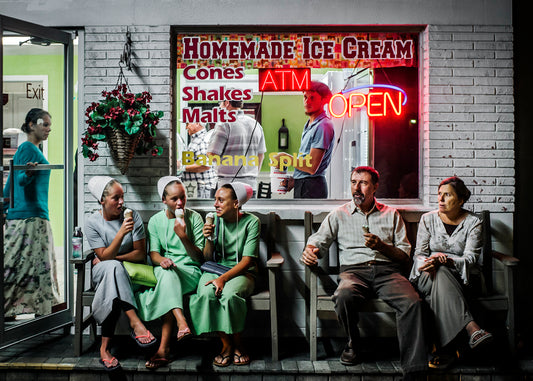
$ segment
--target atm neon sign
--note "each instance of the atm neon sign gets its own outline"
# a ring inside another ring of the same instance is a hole
[[[400,116],[407,101],[407,95],[405,91],[397,86],[376,84],[355,87],[345,90],[339,93],[334,94],[328,104],[328,110],[331,116],[338,118],[343,118],[347,113],[350,118],[355,108],[358,111],[365,106],[368,117]],[[369,89],[366,93],[360,90]]]
[[[274,69],[259,69],[259,91],[264,92],[295,91],[304,91],[310,89],[311,75],[311,71],[307,68],[289,68],[285,69],[278,68]]]

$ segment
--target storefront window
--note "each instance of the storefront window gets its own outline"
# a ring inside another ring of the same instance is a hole
[[[417,199],[419,174],[418,87],[418,33],[377,32],[367,33],[349,33],[215,33],[211,34],[177,33],[176,117],[178,173],[187,180],[190,197],[207,197],[198,184],[208,183],[198,171],[207,167],[220,171],[220,167],[232,166],[239,175],[252,173],[238,168],[258,163],[250,153],[243,159],[221,155],[220,159],[194,154],[197,144],[190,145],[198,129],[205,128],[209,138],[221,123],[233,123],[237,114],[220,103],[226,100],[243,101],[243,111],[258,121],[252,128],[262,127],[267,148],[256,180],[258,187],[270,184],[271,198],[294,198],[294,191],[284,192],[284,178],[293,175],[295,161],[288,162],[287,174],[274,173],[270,166],[280,151],[305,160],[305,155],[301,154],[302,133],[309,118],[305,113],[303,102],[304,91],[311,81],[321,82],[329,87],[333,96],[323,107],[333,124],[334,130],[330,163],[325,172],[329,199],[350,199],[349,174],[353,168],[363,165],[373,165],[382,175],[377,196],[381,198]],[[248,142],[240,143],[248,153],[254,137]],[[240,139],[235,137],[227,141],[231,144]]]

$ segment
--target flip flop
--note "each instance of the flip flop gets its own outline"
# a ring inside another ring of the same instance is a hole
[[[146,343],[141,342],[139,339],[140,338],[146,338],[150,337],[150,331],[146,331],[149,333],[145,335],[137,335],[137,337],[132,329],[130,335],[135,341],[139,347],[144,348],[148,348],[150,347],[157,342],[157,339],[154,337],[150,342]]]
[[[213,361],[213,365],[220,367],[226,367],[230,365],[231,365],[231,356],[230,354],[226,355],[223,355],[221,352]],[[216,361],[216,359],[219,355],[220,356],[222,360],[219,362],[220,361]],[[223,362],[227,359],[229,360],[227,362]]]
[[[167,366],[168,365],[170,361],[168,359],[164,358],[152,358],[146,362],[145,367],[150,370],[155,370],[161,367]]]
[[[101,359],[98,361],[102,364],[106,371],[110,372],[118,369],[122,367],[121,366],[117,359],[117,365],[111,366],[107,366],[109,365],[117,358],[113,357],[110,360],[106,359]]]
[[[178,331],[177,336],[177,340],[178,342],[187,338],[190,338],[192,335],[192,333],[189,327],[186,328]]]
[[[234,352],[234,357],[233,361],[234,365],[240,366],[249,364],[250,362],[250,358],[248,357],[248,359],[243,361],[242,359],[246,356],[248,355],[243,354],[242,352],[240,355],[235,353]],[[235,360],[238,359],[238,361]]]
[[[493,341],[493,335],[490,333],[482,329],[481,329],[472,333],[469,340],[469,346],[473,349],[480,345],[481,344],[487,344]]]

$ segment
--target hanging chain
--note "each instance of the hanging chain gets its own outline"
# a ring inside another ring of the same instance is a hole
[[[124,45],[123,51],[120,57],[119,65],[120,65],[124,64],[128,70],[129,71],[133,70],[132,69],[132,64],[131,57],[132,59],[131,48],[132,42],[131,37],[131,33],[127,29],[126,36],[126,41]]]
[[[118,88],[120,84],[125,84],[130,91],[129,85],[127,79],[124,74],[123,69],[125,66],[129,72],[132,70],[132,59],[131,48],[132,42],[131,38],[131,34],[127,29],[126,36],[126,41],[124,45],[123,51],[120,57],[119,64],[119,69],[120,69],[115,88]]]
[[[117,84],[116,82],[115,88],[118,89],[120,85],[125,84],[128,90],[129,91],[131,92],[127,79],[124,74],[123,71],[123,69],[120,65],[120,69],[119,74],[117,80]]]

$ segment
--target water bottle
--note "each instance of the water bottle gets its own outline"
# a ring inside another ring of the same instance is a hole
[[[72,239],[72,258],[74,259],[78,259],[82,258],[83,250],[83,234],[81,228],[82,227],[75,227],[74,233]]]

